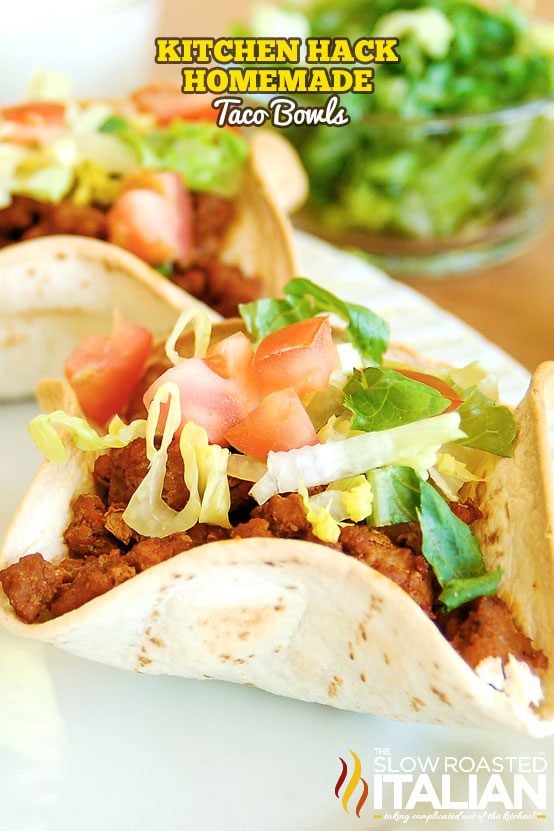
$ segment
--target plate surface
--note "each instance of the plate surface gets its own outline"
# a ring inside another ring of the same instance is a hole
[[[406,725],[289,700],[229,684],[124,673],[0,632],[0,831],[261,831],[336,831],[359,828],[476,828],[476,821],[458,819],[403,824],[401,819],[375,818],[373,810],[365,810],[357,820],[352,803],[347,814],[333,792],[341,769],[340,756],[351,761],[349,750],[354,750],[369,773],[377,752],[382,756],[387,748],[395,764],[403,757],[533,757],[554,768],[554,740],[539,742],[510,734]],[[514,404],[523,394],[529,378],[525,370],[500,350],[407,287],[394,282],[359,259],[299,233],[301,272],[347,298],[366,303],[391,321],[394,338],[438,358],[460,365],[479,358],[497,374],[504,399]],[[40,461],[26,433],[26,423],[37,410],[31,403],[0,407],[0,537]],[[530,828],[523,820],[504,821],[502,807],[498,807],[499,820],[486,819],[478,824],[487,831]],[[554,799],[544,812],[550,817],[554,809]],[[427,804],[421,813],[433,813]]]

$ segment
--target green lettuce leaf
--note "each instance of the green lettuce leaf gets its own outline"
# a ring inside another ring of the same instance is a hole
[[[242,137],[233,132],[219,128],[215,125],[202,122],[189,123],[176,121],[165,128],[142,134],[130,122],[118,116],[112,116],[102,125],[101,131],[116,136],[129,145],[136,155],[140,166],[181,173],[189,190],[212,193],[223,198],[233,198],[241,188],[246,160],[248,156],[248,144]]]
[[[508,407],[498,404],[486,396],[475,386],[467,390],[462,391],[464,402],[458,409],[461,419],[461,428],[467,437],[459,442],[464,445],[489,452],[499,456],[511,457],[513,450],[512,446],[517,434],[517,427],[513,414]]]
[[[371,367],[361,371],[355,370],[352,377],[344,387],[344,406],[354,413],[352,428],[367,431],[377,431],[403,425],[442,413],[449,406],[450,401],[442,396],[439,391],[427,385],[406,377],[394,370]]]
[[[387,348],[391,330],[385,321],[369,309],[363,306],[346,302],[306,278],[295,278],[287,283],[284,289],[285,298],[278,300],[263,300],[238,306],[240,313],[247,326],[248,330],[257,340],[272,332],[295,321],[306,319],[325,312],[335,314],[347,324],[346,337],[364,358],[374,363],[380,363]]]
[[[502,576],[502,570],[498,569],[494,572],[487,573],[479,542],[469,527],[452,512],[447,504],[433,487],[421,479],[420,484],[420,506],[418,514],[422,532],[422,552],[432,568],[443,590],[439,598],[448,612],[480,596],[495,594]]]
[[[418,521],[417,512],[420,502],[420,480],[415,471],[411,468],[403,466],[394,466],[368,471],[367,476],[373,492],[373,508],[371,518],[371,525],[379,527],[387,526]]]
[[[502,569],[499,568],[494,571],[486,573],[475,577],[450,581],[439,596],[439,599],[443,604],[448,612],[479,597],[486,596],[495,596],[502,576]]]
[[[479,543],[469,527],[453,513],[448,505],[436,490],[426,482],[420,480],[420,505],[418,516],[421,525],[423,540],[422,551],[434,571],[441,586],[446,587],[450,581],[480,576],[486,571]]]

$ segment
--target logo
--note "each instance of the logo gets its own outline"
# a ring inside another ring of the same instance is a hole
[[[342,757],[339,757],[342,767],[341,772],[335,786],[335,796],[341,799],[342,806],[345,812],[349,813],[349,803],[358,785],[362,783],[362,791],[355,808],[355,814],[359,819],[360,813],[368,797],[369,789],[367,782],[362,776],[362,766],[359,757],[350,749],[350,753],[354,761],[354,768],[348,780],[345,784],[348,774],[348,766]],[[342,798],[340,796],[340,792],[344,784],[345,786]]]
[[[339,757],[341,769],[334,787],[334,795],[340,802],[344,812],[354,814],[360,820],[366,802],[375,813],[374,817],[404,824],[413,820],[471,822],[484,824],[490,821],[504,821],[544,819],[547,800],[547,775],[548,763],[543,753],[536,756],[472,756],[430,755],[398,756],[387,747],[373,749],[373,757],[365,766],[365,778],[361,759],[353,750],[349,750],[352,761]]]

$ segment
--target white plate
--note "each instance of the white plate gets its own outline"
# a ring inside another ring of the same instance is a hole
[[[349,749],[355,750],[369,771],[377,749],[388,747],[396,760],[401,756],[536,756],[541,753],[552,768],[554,764],[554,744],[497,733],[405,725],[280,698],[251,689],[221,683],[135,675],[71,657],[59,651],[0,633],[0,831],[265,831],[337,831],[350,828],[471,828],[476,824],[453,821],[403,824],[376,818],[367,807],[360,820],[344,811],[333,790],[341,768],[339,757],[349,759]],[[304,235],[298,235],[303,275],[320,281],[348,299],[365,301],[391,321],[395,338],[455,364],[479,358],[497,372],[505,399],[513,402],[521,398],[529,377],[523,368],[483,338],[406,287],[392,281],[362,261]],[[30,403],[0,408],[0,530],[2,534],[39,461],[26,433],[26,423],[36,410]],[[516,828],[527,831],[529,823],[487,820],[479,825],[487,831]],[[544,813],[552,814],[554,803]]]

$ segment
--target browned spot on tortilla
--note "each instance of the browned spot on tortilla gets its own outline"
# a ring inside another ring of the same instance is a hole
[[[446,704],[447,706],[451,706],[450,702],[448,698],[445,693],[433,686],[431,686],[431,690],[435,696],[439,698],[440,699],[442,703]]]
[[[355,660],[355,656],[352,642],[348,642],[349,656],[350,660]]]
[[[160,617],[160,613],[159,610],[155,609],[152,613],[151,617],[154,619]]]
[[[297,590],[298,588],[298,586],[294,585],[287,585],[286,588],[288,590]]]
[[[280,646],[276,646],[274,649],[274,653],[279,653],[281,651],[282,647]]]
[[[140,655],[138,659],[138,661],[139,665],[143,667],[147,665],[152,663],[152,660],[147,657],[144,655]]]
[[[213,676],[207,674],[203,674],[203,676],[201,676],[205,679],[212,680],[213,678]]]
[[[383,657],[386,664],[389,665],[391,664],[390,658],[387,653],[383,653]]]
[[[362,640],[367,641],[367,634],[365,629],[362,623],[360,623],[358,628],[359,634],[362,639]]]
[[[145,633],[148,637],[151,633],[151,626],[148,626],[146,630],[145,629]]]
[[[270,567],[275,567],[276,564],[274,562],[270,561],[264,561],[264,564]]]
[[[243,631],[238,634],[239,639],[244,640],[245,640],[249,637],[251,633],[248,631]]]
[[[164,648],[165,646],[165,641],[159,638],[155,637],[150,637],[149,640],[153,645],[159,648]]]
[[[425,706],[423,701],[415,696],[411,698],[410,705],[416,712],[418,712]]]
[[[492,546],[498,543],[499,539],[499,535],[497,530],[496,530],[485,536],[485,541],[487,545]]]
[[[373,596],[371,600],[370,610],[373,611],[379,611],[382,607],[383,603],[383,599],[379,597]]]
[[[432,665],[436,670],[440,670],[440,665],[437,661],[433,661]]]
[[[60,261],[67,259],[67,255],[66,253],[62,251],[58,251],[55,255],[55,258]]]
[[[329,698],[335,698],[339,690],[343,683],[343,680],[337,676],[334,676],[328,687],[328,694]]]
[[[236,665],[241,665],[245,663],[246,663],[246,659],[241,658],[237,658],[233,660],[233,664]]]
[[[507,519],[510,520],[510,515],[509,504],[510,503],[506,502],[504,508],[505,506],[505,511]]]
[[[277,612],[284,610],[285,606],[282,600],[281,600],[274,606],[274,610]]]
[[[365,674],[364,673],[360,673],[360,680],[365,683],[367,679]]]
[[[185,578],[188,581],[195,579],[196,575],[190,575]]]
[[[244,686],[252,687],[255,685],[251,682],[242,682],[243,687]]]
[[[172,575],[172,578],[176,580],[180,579],[182,576],[182,574],[178,572],[174,572]]]
[[[228,662],[232,660],[230,655],[226,654],[223,654],[219,656],[220,658],[223,662]]]

